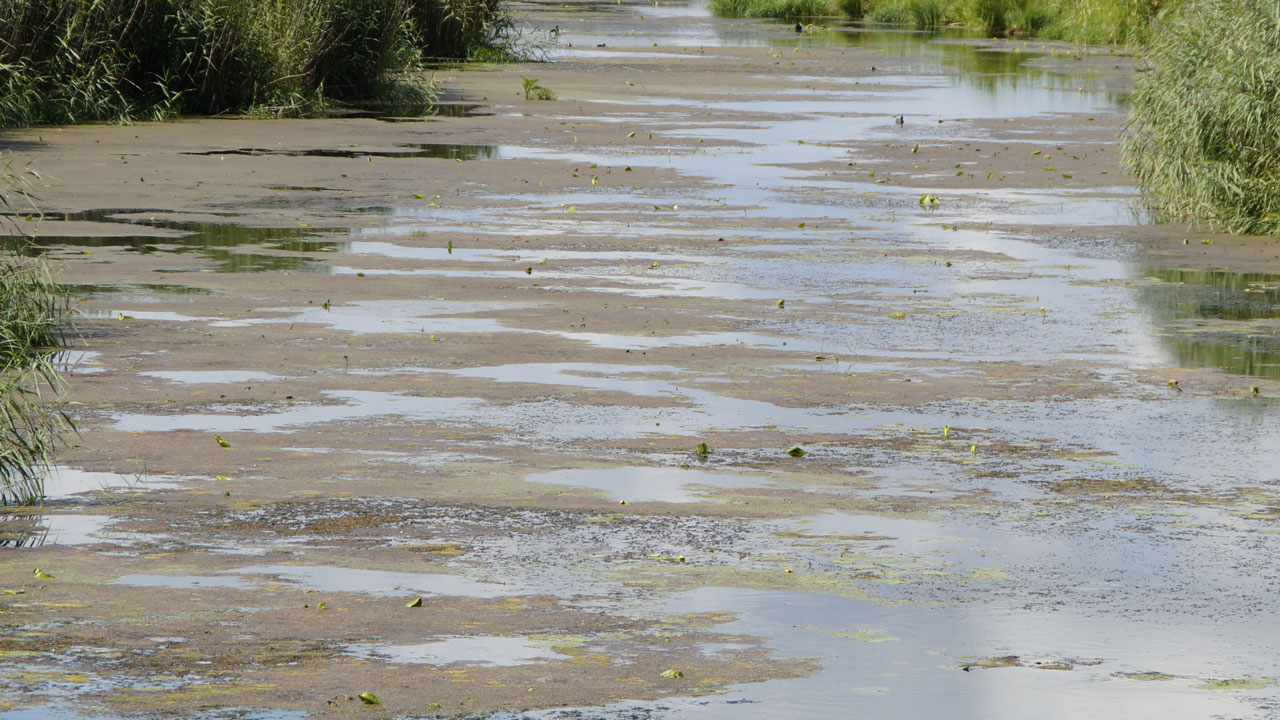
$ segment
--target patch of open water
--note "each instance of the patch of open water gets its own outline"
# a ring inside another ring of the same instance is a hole
[[[359,658],[380,660],[395,664],[424,664],[438,666],[460,664],[464,665],[509,667],[551,660],[566,660],[571,657],[555,651],[545,644],[525,637],[491,636],[466,636],[413,645],[398,645],[386,643],[362,643],[349,646],[347,652]]]
[[[612,500],[632,502],[650,502],[687,503],[704,501],[710,499],[698,487],[723,489],[764,487],[771,483],[766,478],[736,473],[715,473],[685,468],[684,467],[618,467],[594,469],[572,469],[533,474],[523,477],[526,482],[593,488],[607,493]]]

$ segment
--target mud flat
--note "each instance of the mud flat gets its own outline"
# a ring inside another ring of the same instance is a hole
[[[559,28],[549,63],[441,70],[449,111],[433,118],[205,119],[119,127],[37,128],[2,138],[47,179],[39,241],[77,298],[82,338],[65,358],[81,435],[64,455],[48,507],[0,516],[8,553],[0,571],[1,718],[614,717],[1026,717],[1269,718],[1280,705],[1275,679],[1280,443],[1280,268],[1272,242],[1151,223],[1114,152],[1133,60],[1107,51],[1079,57],[1068,47],[851,26],[806,28],[712,18],[700,4],[518,4],[530,32]],[[525,100],[523,78],[534,78],[558,99]]]

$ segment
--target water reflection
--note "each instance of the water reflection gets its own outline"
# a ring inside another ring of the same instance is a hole
[[[1262,322],[1280,317],[1280,275],[1207,270],[1185,270],[1145,267],[1140,271],[1143,276],[1160,281],[1144,287],[1139,293],[1139,299],[1152,315],[1157,326],[1164,329],[1161,340],[1175,362],[1184,367],[1213,367],[1237,374],[1280,380],[1280,337],[1274,324]]]
[[[214,263],[213,268],[203,267],[177,270],[169,269],[160,272],[258,272],[284,270],[324,271],[308,253],[324,253],[339,250],[339,243],[323,239],[333,235],[346,234],[346,230],[288,227],[251,227],[237,224],[156,218],[146,209],[97,209],[83,212],[45,215],[48,221],[76,222],[138,227],[141,232],[94,235],[39,235],[33,239],[33,252],[42,253],[53,247],[67,246],[89,248],[121,247],[140,253],[196,253]],[[238,248],[251,245],[281,254],[240,252]]]

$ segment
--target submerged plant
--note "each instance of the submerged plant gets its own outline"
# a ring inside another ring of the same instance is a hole
[[[1122,152],[1128,166],[1150,196],[1152,204],[1170,219],[1204,223],[1236,233],[1280,234],[1280,94],[1276,91],[1280,72],[1280,6],[1270,0],[1191,0],[1169,17],[1146,54],[1147,72],[1139,75],[1132,98],[1129,120],[1122,137]]]

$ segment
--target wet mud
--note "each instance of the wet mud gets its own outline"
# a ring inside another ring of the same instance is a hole
[[[700,3],[517,3],[518,20],[547,46],[548,62],[438,69],[451,111],[416,119],[376,111],[305,120],[185,119],[169,123],[20,130],[0,138],[40,170],[46,215],[30,226],[80,312],[78,341],[61,357],[80,434],[62,456],[44,507],[0,514],[1,718],[646,718],[827,717],[855,713],[878,717],[1043,718],[1267,718],[1278,712],[1276,623],[1280,377],[1280,252],[1269,238],[1234,238],[1156,221],[1121,167],[1115,146],[1136,61],[1120,51],[846,24],[807,27],[717,18]],[[522,78],[536,78],[557,100],[525,100]]]

